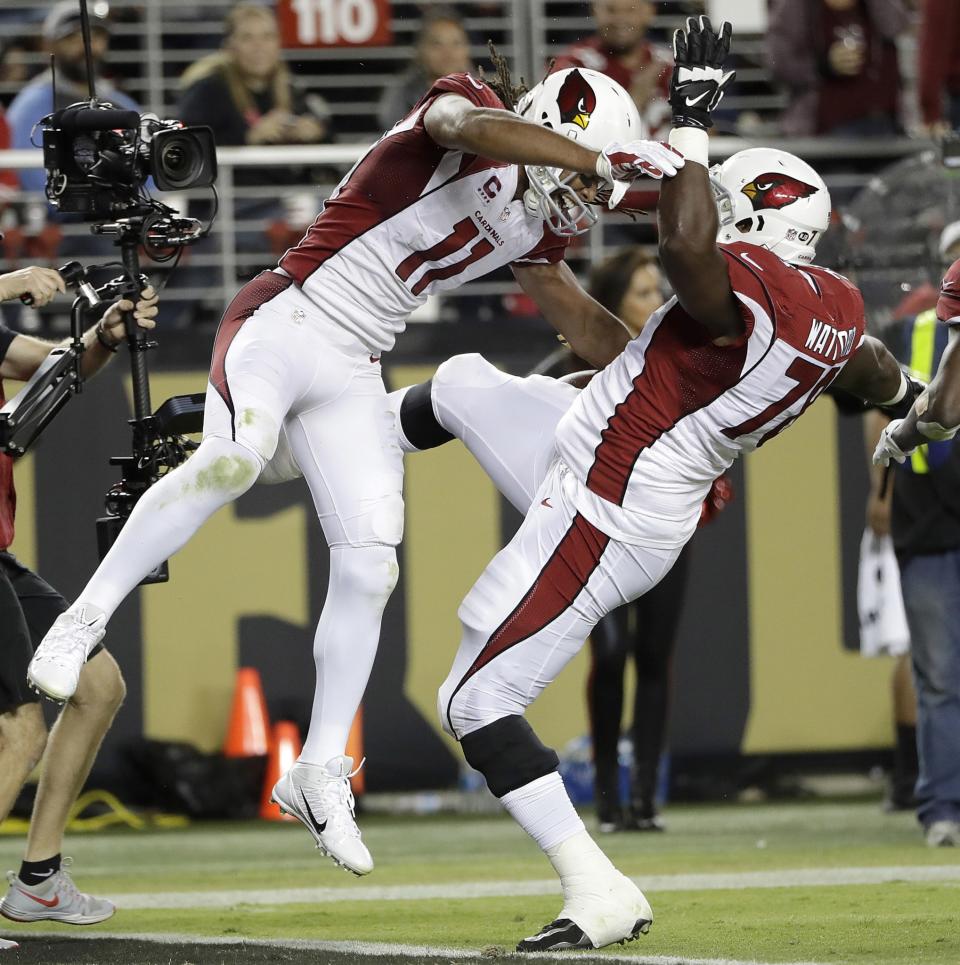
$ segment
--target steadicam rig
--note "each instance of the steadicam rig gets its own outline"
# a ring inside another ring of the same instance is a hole
[[[69,344],[53,349],[24,387],[0,409],[0,451],[15,457],[23,455],[43,430],[72,396],[82,391],[81,361],[84,350],[83,331],[92,321],[99,308],[106,309],[110,303],[103,300],[104,293],[91,285],[88,271],[77,262],[71,262],[58,269],[67,287],[77,292],[71,310],[71,336]]]

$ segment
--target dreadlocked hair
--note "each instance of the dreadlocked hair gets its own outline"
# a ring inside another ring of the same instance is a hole
[[[488,40],[488,48],[491,61],[495,69],[493,76],[488,76],[481,65],[480,72],[481,78],[497,95],[509,111],[516,112],[518,102],[529,90],[522,76],[517,85],[513,84],[510,68],[506,59],[497,50],[492,40]],[[544,77],[551,72],[555,61],[551,59],[547,66]]]

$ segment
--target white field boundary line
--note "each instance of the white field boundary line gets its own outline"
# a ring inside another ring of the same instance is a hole
[[[560,889],[556,878],[525,881],[453,882],[446,884],[301,888],[115,894],[108,897],[122,910],[224,908],[245,905],[319,904],[344,902],[458,899],[559,895]],[[674,891],[699,891],[884,884],[898,882],[922,883],[941,882],[960,882],[960,865],[931,865],[851,868],[822,868],[753,872],[656,875],[635,878],[637,884],[650,894]]]
[[[296,939],[251,939],[232,937],[193,936],[188,934],[93,932],[72,933],[68,936],[61,930],[55,933],[58,938],[65,940],[133,940],[175,945],[247,946],[351,954],[376,958],[419,957],[434,957],[472,961],[491,961],[491,956],[475,950],[427,946],[367,942]],[[590,952],[579,952],[570,960],[578,962],[625,963],[629,965],[765,965],[761,962],[723,959],[688,959],[675,956],[645,955],[640,950],[635,954],[594,954]],[[542,961],[546,958],[567,957],[568,953],[559,953],[555,956],[548,953],[520,953],[510,952],[509,959]],[[1,931],[0,936],[13,936],[25,944],[39,935],[48,933]],[[813,962],[794,962],[775,965],[821,965]]]

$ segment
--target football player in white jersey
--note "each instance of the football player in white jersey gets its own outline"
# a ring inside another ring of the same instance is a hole
[[[717,203],[707,171],[707,128],[732,74],[723,72],[731,28],[714,32],[705,17],[677,32],[671,98],[674,121],[671,141],[687,158],[683,170],[663,183],[658,208],[660,259],[676,294],[649,321],[621,355],[579,391],[572,385],[538,376],[511,378],[476,355],[459,356],[441,365],[432,381],[392,394],[403,447],[409,453],[459,437],[525,518],[514,538],[489,564],[459,608],[463,636],[451,672],[439,691],[438,708],[444,726],[508,811],[542,848],[560,877],[564,903],[558,918],[517,946],[522,952],[598,946],[638,937],[652,922],[651,907],[634,883],[618,872],[586,832],[563,787],[555,752],[541,744],[522,714],[579,650],[601,616],[648,591],[665,575],[692,534],[709,487],[741,452],[753,450],[791,424],[831,382],[877,403],[904,410],[917,392],[879,342],[863,335],[863,302],[856,288],[838,275],[809,263],[831,213],[827,187],[811,167],[781,150],[744,150],[715,171]]]
[[[380,138],[344,178],[300,243],[285,254],[278,268],[261,274],[242,289],[226,310],[215,341],[206,404],[203,442],[189,461],[163,478],[143,496],[114,545],[76,602],[47,634],[27,673],[33,686],[59,702],[72,696],[87,653],[100,642],[114,610],[147,573],[182,547],[211,514],[249,489],[260,477],[275,478],[291,457],[309,485],[330,551],[330,583],[314,643],[317,683],[311,721],[299,760],[274,788],[275,800],[304,824],[321,850],[358,876],[374,866],[355,823],[349,779],[354,763],[343,751],[375,657],[383,610],[399,576],[396,553],[403,529],[402,462],[379,365],[410,313],[432,293],[447,290],[506,264],[581,356],[602,367],[621,351],[629,336],[619,321],[586,294],[563,262],[564,246],[597,219],[590,202],[617,203],[635,178],[677,173],[684,159],[669,146],[642,140],[639,118],[629,94],[602,74],[574,68],[548,77],[514,112],[509,77],[499,76],[502,99],[491,86],[465,73],[439,79],[407,117]]]

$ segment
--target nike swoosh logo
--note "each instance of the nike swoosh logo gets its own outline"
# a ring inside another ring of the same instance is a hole
[[[52,900],[47,900],[31,894],[21,889],[17,889],[24,895],[34,901],[46,907],[51,908],[57,907],[59,903],[59,896],[55,896]]]
[[[686,106],[694,106],[711,92],[705,91],[695,98],[686,97]]]
[[[549,497],[542,499],[541,506],[543,506],[549,508],[553,508],[552,505],[549,500]]]
[[[369,361],[372,363],[376,363],[380,361],[380,356],[369,355]]]
[[[324,832],[327,825],[327,820],[325,820],[320,824],[314,816],[305,796],[301,790],[301,796],[310,821],[318,834],[322,834]]]

